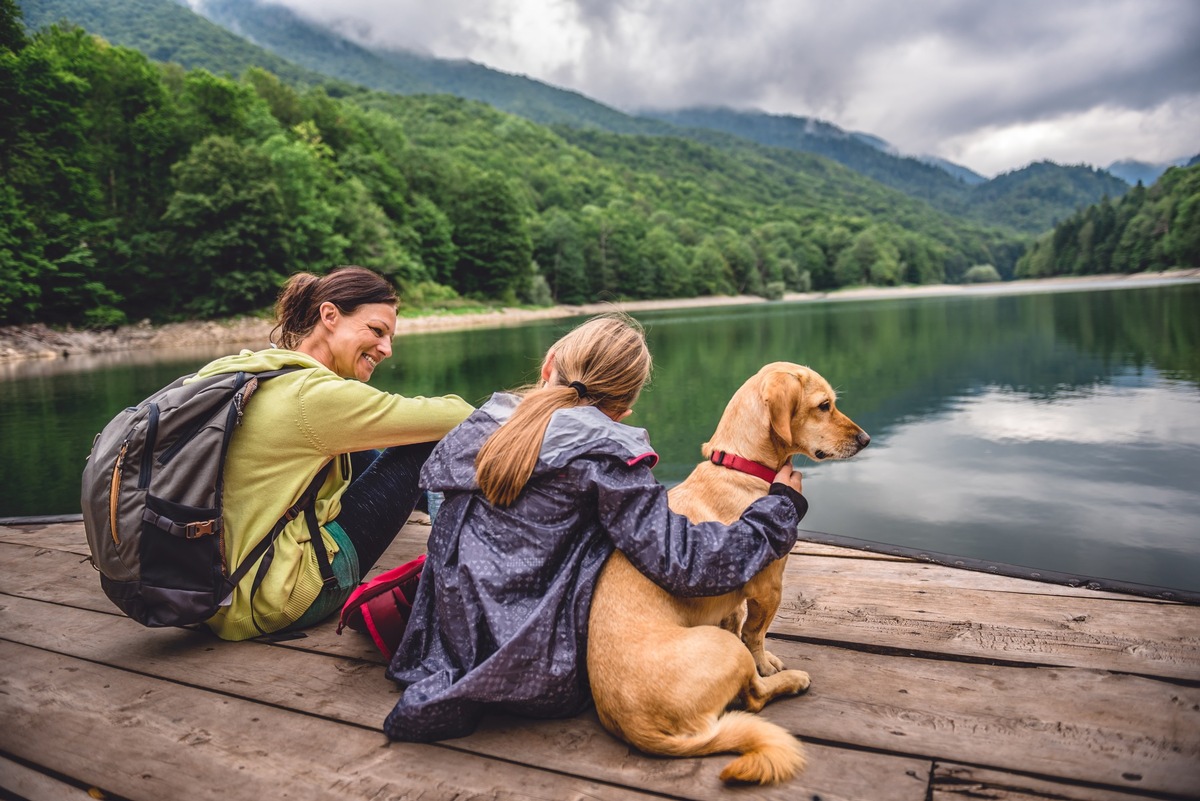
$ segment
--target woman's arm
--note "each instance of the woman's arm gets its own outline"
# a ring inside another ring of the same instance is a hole
[[[382,391],[363,383],[343,379],[327,371],[315,370],[309,374],[299,392],[299,422],[302,430],[323,453],[332,454],[439,440],[474,411],[472,406],[456,395],[436,397],[407,397]]]

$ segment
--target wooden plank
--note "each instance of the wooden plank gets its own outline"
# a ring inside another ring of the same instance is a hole
[[[333,799],[414,796],[429,798],[559,799],[577,797],[618,799],[650,797],[645,792],[532,769],[439,746],[387,742],[382,733],[204,690],[176,684],[11,643],[0,643],[0,658],[7,668],[0,680],[5,726],[0,728],[0,749],[33,763],[52,762],[56,772],[131,799],[267,799],[276,798]]]
[[[82,523],[57,523],[53,524],[21,525],[0,525],[0,542],[33,546],[61,550],[85,556],[89,553]]]
[[[789,666],[807,670],[814,684],[801,703],[775,704],[762,714],[802,736],[920,757],[945,757],[1125,787],[1181,791],[1187,787],[1175,780],[1200,767],[1200,689],[1131,675],[1073,668],[997,666],[866,653],[774,639],[767,646]]]
[[[98,796],[89,795],[88,790],[66,783],[55,777],[33,769],[0,755],[0,788],[26,801],[88,801]]]
[[[821,574],[838,575],[852,569],[855,562],[893,563],[896,571],[885,569],[883,574],[915,582],[934,583],[941,587],[985,588],[989,591],[1108,599],[1152,603],[1162,603],[1154,599],[1007,577],[936,565],[907,558],[834,546],[798,541],[793,548],[789,567],[798,567],[797,575]],[[84,556],[89,554],[81,523],[38,523],[40,524],[0,526],[0,541],[66,551]],[[424,551],[429,532],[428,515],[416,511],[398,535],[391,548],[381,558],[376,569],[383,570],[409,560]],[[824,560],[850,560],[848,565],[839,567],[839,562],[823,561],[812,563],[813,558]]]
[[[769,640],[768,647],[790,667],[809,671],[813,684],[800,703],[775,703],[762,714],[805,737],[842,742],[892,752],[958,761],[1137,790],[1182,793],[1192,788],[1188,776],[1200,762],[1200,688],[1130,675],[1073,668],[1026,668],[889,656]]]
[[[887,569],[886,575],[905,577],[914,582],[936,582],[938,586],[970,588],[984,587],[990,591],[1111,599],[1153,603],[1161,603],[1154,599],[1012,578],[935,565],[907,558],[828,545],[798,541],[793,548],[790,562],[808,564],[807,571],[798,571],[798,575],[806,575],[815,569],[806,561],[814,558],[844,560],[876,562],[899,564],[897,573]],[[39,524],[0,526],[0,541],[66,551],[84,556],[89,554],[81,523],[37,523]],[[398,535],[393,547],[381,557],[378,568],[382,570],[409,560],[424,551],[429,532],[429,520],[427,515],[416,511]],[[816,572],[838,575],[850,567],[839,568],[835,562],[817,562]]]
[[[1137,801],[1161,798],[1161,796],[1115,790],[1088,785],[1061,782],[1018,774],[949,763],[936,763],[932,777],[930,801],[956,801],[986,799],[990,801]],[[1189,776],[1193,781],[1190,792],[1178,797],[1200,799],[1200,767],[1193,766]]]
[[[1093,668],[1200,681],[1200,606],[1157,601],[995,592],[990,588],[1021,581],[924,564],[891,564],[858,560],[789,560],[782,604],[771,630],[776,634],[834,642],[858,643],[902,650],[1005,661]]]
[[[807,556],[850,558],[892,562],[909,562],[914,560],[907,557],[884,553],[872,550],[861,550],[815,542],[808,542],[801,539],[796,542],[790,551],[792,555],[800,557]],[[801,537],[805,533],[801,531]]]
[[[378,664],[329,658],[295,648],[284,649],[255,643],[225,643],[197,631],[144,629],[127,619],[25,599],[0,597],[0,638],[79,659],[141,673],[162,681],[174,681],[368,728],[378,728],[396,700],[396,689]],[[723,799],[729,796],[717,777],[729,756],[700,759],[662,759],[644,756],[608,735],[591,713],[564,720],[542,721],[492,715],[478,733],[451,743],[457,749],[550,770],[566,772],[606,784],[626,784],[649,791],[698,799]],[[753,798],[791,799],[808,792],[826,799],[874,797],[880,801],[918,801],[925,797],[930,762],[809,743],[810,767],[801,777],[781,787],[738,791]],[[39,624],[55,614],[53,628]]]
[[[943,587],[937,582],[960,571],[924,564],[822,559],[788,565],[783,602],[771,630],[774,634],[805,639],[1008,662],[1083,667],[1200,681],[1200,607],[1153,601],[1113,601],[1094,598],[1021,595],[962,588],[962,579],[952,578],[953,586]],[[70,553],[0,542],[0,572],[5,592],[113,613],[118,610],[102,595],[96,573],[83,557]],[[403,529],[376,570],[410,559],[422,550],[428,528],[409,525]],[[344,648],[344,641],[329,641],[331,648]],[[979,574],[971,579],[1002,579]]]
[[[815,561],[803,558],[790,558],[788,564],[789,578],[784,581],[808,582],[818,578],[825,578],[832,582],[843,581],[893,583],[903,583],[911,593],[929,589],[985,589],[990,592],[1113,600],[1134,603],[1180,605],[1175,602],[1127,594],[1095,590],[1007,576],[917,560],[897,560],[891,563],[884,560],[844,559]],[[830,550],[827,556],[844,556],[858,552],[839,548]]]
[[[802,699],[787,699],[770,707],[762,714],[806,738],[926,758],[937,757],[1139,789],[1180,792],[1176,779],[1200,761],[1200,690],[1134,676],[1073,669],[1002,667],[859,653],[833,648],[774,640],[770,646],[788,665],[810,671],[814,686]],[[71,609],[49,609],[43,602],[14,598],[0,600],[0,636],[41,648],[227,692],[246,693],[244,676],[262,676],[255,698],[369,726],[379,724],[395,700],[395,688],[383,678],[382,665],[316,658],[275,648],[240,648],[198,633],[148,631],[124,619]],[[503,738],[469,738],[472,751],[495,739],[501,750],[485,751],[507,759],[520,759],[510,748],[522,737],[512,729],[578,724],[522,724],[507,720]],[[574,737],[606,736],[592,724]],[[320,700],[329,686],[338,686],[338,698]],[[53,628],[37,626],[51,614],[57,615]]]

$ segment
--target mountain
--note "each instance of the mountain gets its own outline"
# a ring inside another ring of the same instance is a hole
[[[1132,159],[1122,160],[1112,163],[1106,168],[1108,172],[1120,178],[1132,186],[1140,182],[1145,186],[1151,186],[1168,169],[1172,167],[1189,166],[1189,159],[1181,158],[1170,161],[1158,163],[1149,163]]]
[[[970,198],[971,216],[976,219],[1002,219],[1021,230],[1034,232],[1044,230],[1048,219],[1053,226],[1071,214],[1105,199],[1117,199],[1129,191],[1129,185],[1119,178],[1103,170],[1082,165],[1063,166],[1047,160],[999,176],[972,189]]]
[[[619,133],[662,134],[672,133],[665,125],[631,116],[579,94],[522,76],[502,72],[469,61],[441,59],[393,49],[363,47],[341,35],[306,20],[285,7],[261,0],[196,0],[195,10],[207,19],[302,67],[373,89],[404,94],[450,94],[482,102],[542,124],[591,125]]]
[[[966,167],[938,157],[929,155],[922,155],[915,158],[925,163],[940,168],[964,183],[972,186],[988,182],[987,178]]]
[[[955,164],[954,172],[927,159],[899,156],[885,140],[866,134],[847,132],[829,123],[809,118],[716,108],[695,108],[669,111],[642,112],[680,127],[688,136],[720,146],[721,142],[701,131],[718,131],[767,146],[823,155],[881,183],[927,202],[941,211],[989,224],[1004,224],[1028,233],[1040,233],[1079,209],[1108,197],[1119,197],[1130,188],[1127,183],[1105,172],[1085,167],[1066,167],[1045,161],[989,180]]]
[[[913,158],[898,156],[887,142],[869,134],[851,133],[829,123],[810,118],[715,107],[702,107],[671,110],[644,110],[638,113],[691,131],[694,137],[697,129],[719,131],[765,145],[812,153],[827,157],[880,182],[943,207],[952,206],[964,196],[965,185],[946,171]]]
[[[927,203],[943,212],[991,225],[1005,225],[1027,233],[1040,233],[1081,206],[1128,189],[1121,181],[1114,185],[1095,175],[1081,182],[1077,176],[1063,176],[1060,183],[1074,187],[1070,192],[1053,191],[1052,198],[1027,202],[1029,189],[1048,185],[1042,167],[1034,180],[1007,179],[985,192],[975,192],[992,185],[959,165],[898,155],[885,140],[871,134],[847,132],[827,122],[807,118],[707,108],[627,114],[569,91],[469,62],[439,59],[407,52],[365,47],[267,0],[193,0],[201,18],[179,0],[22,0],[27,26],[33,29],[66,18],[116,43],[136,48],[155,59],[237,76],[250,66],[259,66],[296,85],[325,85],[339,95],[352,90],[352,84],[399,94],[449,94],[480,101],[539,123],[564,128],[593,128],[623,134],[680,136],[732,152],[753,145],[815,154],[839,162],[858,173]],[[1015,192],[1023,201],[1004,199],[1005,191]]]
[[[256,66],[271,72],[286,82],[304,85],[317,85],[331,81],[329,76],[302,68],[284,58],[253,46],[224,28],[196,15],[184,4],[175,0],[106,0],[99,2],[84,0],[18,0],[26,27],[31,31],[62,22],[75,24],[101,36],[113,43],[137,49],[153,60],[177,63],[187,68],[202,67],[218,75],[240,75],[249,67]]]

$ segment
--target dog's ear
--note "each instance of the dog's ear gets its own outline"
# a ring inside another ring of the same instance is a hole
[[[761,396],[767,408],[773,433],[787,446],[793,445],[792,420],[803,397],[804,387],[801,377],[792,372],[778,371],[767,374],[762,385]]]

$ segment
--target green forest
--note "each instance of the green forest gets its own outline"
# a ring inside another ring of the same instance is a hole
[[[1008,278],[1043,247],[1024,255],[1032,240],[1016,226],[965,220],[812,153],[755,145],[734,148],[681,137],[625,134],[584,127],[542,125],[475,101],[442,94],[398,95],[304,74],[278,61],[278,72],[253,65],[232,76],[161,62],[67,24],[26,31],[14,0],[0,2],[0,322],[108,327],[143,319],[163,321],[256,313],[268,307],[285,276],[299,270],[321,272],[353,262],[391,276],[408,306],[429,307],[471,301],[534,304],[745,293],[777,297],[790,290],[831,289],[849,285],[958,282],[980,275]]]
[[[1101,274],[1119,272],[1159,271],[1175,267],[1200,267],[1200,163],[1184,168],[1171,168],[1150,188],[1138,185],[1115,202],[1105,199],[1078,212],[1035,241],[1026,254],[1017,261],[1016,277],[1033,278],[1057,275]]]

